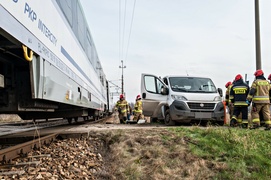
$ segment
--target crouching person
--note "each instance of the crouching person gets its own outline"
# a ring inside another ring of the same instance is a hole
[[[140,95],[137,95],[135,104],[133,112],[134,112],[134,116],[133,120],[136,121],[138,121],[140,119],[144,119],[143,111],[142,102]]]
[[[128,102],[126,101],[124,95],[122,94],[121,93],[120,98],[117,102],[115,108],[115,110],[117,110],[119,114],[119,119],[121,124],[122,124],[126,123],[127,117],[127,115],[129,108]]]

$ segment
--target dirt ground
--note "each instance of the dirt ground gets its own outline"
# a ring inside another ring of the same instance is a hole
[[[88,138],[58,140],[49,146],[45,146],[38,151],[34,151],[28,155],[29,157],[17,160],[16,164],[24,162],[28,165],[9,168],[5,170],[1,169],[0,179],[19,179],[23,180],[30,179],[108,179],[112,180],[141,179],[145,180],[154,179],[156,180],[181,179],[191,180],[196,179],[211,179],[225,168],[225,164],[221,163],[213,162],[196,157],[189,150],[189,141],[183,137],[181,138],[177,136],[167,128],[158,125],[152,126],[147,124],[129,125],[118,124],[116,114],[105,124],[94,126],[89,126],[83,125],[82,127],[88,129],[89,133]],[[29,162],[37,162],[35,166],[31,166]],[[4,174],[10,172],[11,174]]]

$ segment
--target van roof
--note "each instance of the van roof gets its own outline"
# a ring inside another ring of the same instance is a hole
[[[185,77],[198,78],[207,78],[212,79],[210,77],[200,76],[195,76],[181,75],[168,75],[163,78],[177,77]]]

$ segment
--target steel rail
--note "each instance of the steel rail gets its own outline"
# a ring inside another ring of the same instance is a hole
[[[59,134],[53,134],[46,136],[36,139],[20,144],[10,147],[0,150],[0,162],[3,164],[10,162],[14,159],[18,157],[22,156],[28,153],[33,149],[38,148],[45,144],[48,144],[55,140],[58,135]]]

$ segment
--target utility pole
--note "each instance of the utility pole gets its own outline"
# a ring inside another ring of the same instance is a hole
[[[122,94],[124,94],[124,80],[123,73],[123,69],[127,67],[125,66],[123,66],[123,60],[121,60],[121,66],[118,67],[122,69],[122,75],[121,79],[122,83],[121,81],[122,88],[121,86],[122,90],[121,88]]]
[[[261,69],[261,54],[260,37],[260,26],[259,9],[259,0],[255,0],[255,32],[256,48],[256,70]]]

